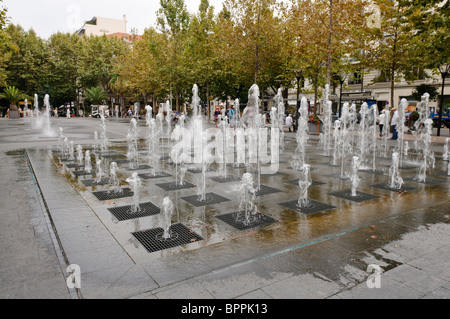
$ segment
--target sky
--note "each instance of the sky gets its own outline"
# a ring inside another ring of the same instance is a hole
[[[3,0],[0,5],[7,8],[7,14],[10,23],[19,24],[26,30],[32,29],[41,37],[47,39],[50,35],[59,31],[64,32],[72,32],[76,31],[83,26],[84,22],[96,16],[118,19],[122,19],[125,13],[127,21],[127,32],[130,32],[131,28],[137,29],[137,34],[143,34],[145,27],[156,26],[156,13],[159,8],[160,0]],[[198,11],[200,0],[184,0],[188,11],[194,13]],[[214,6],[216,14],[221,10],[223,0],[209,0],[210,5]]]

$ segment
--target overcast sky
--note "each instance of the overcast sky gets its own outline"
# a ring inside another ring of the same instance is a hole
[[[130,32],[131,28],[136,28],[139,34],[143,34],[145,27],[156,26],[156,12],[159,8],[160,0],[3,0],[3,5],[8,10],[7,15],[12,23],[21,25],[26,30],[32,28],[37,34],[43,38],[48,38],[50,35],[59,31],[64,32],[73,32],[81,28],[85,21],[97,16],[109,18],[121,19],[125,13],[127,20],[127,32]],[[187,9],[192,13],[197,12],[201,0],[185,0]],[[220,11],[223,0],[209,0],[210,5],[214,6],[216,13]]]

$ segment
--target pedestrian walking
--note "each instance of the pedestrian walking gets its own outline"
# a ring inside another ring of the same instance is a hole
[[[292,114],[290,114],[286,117],[285,121],[285,125],[288,126],[289,132],[291,132],[291,128],[293,124],[293,121]]]

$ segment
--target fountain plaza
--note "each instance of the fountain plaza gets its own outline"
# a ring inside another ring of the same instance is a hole
[[[341,118],[332,123],[330,106],[325,95],[322,133],[308,132],[306,102],[302,99],[298,133],[289,133],[283,125],[283,102],[277,95],[278,107],[271,110],[271,123],[265,123],[257,112],[259,89],[255,86],[249,90],[249,102],[242,115],[230,124],[223,113],[217,128],[200,116],[197,89],[193,86],[192,116],[180,118],[177,124],[168,122],[161,107],[157,115],[147,106],[145,119],[101,118],[31,118],[1,121],[2,173],[16,182],[12,189],[24,184],[24,189],[13,190],[16,200],[5,203],[5,210],[29,209],[23,222],[34,229],[33,244],[54,258],[51,276],[59,289],[47,287],[49,297],[76,298],[239,298],[376,298],[379,291],[367,288],[368,265],[380,265],[387,277],[383,296],[419,298],[430,295],[450,297],[449,272],[429,272],[433,286],[419,289],[388,275],[404,267],[409,277],[417,269],[408,263],[424,257],[427,252],[440,251],[449,256],[449,187],[448,136],[435,137],[426,118],[420,134],[408,134],[405,127],[399,127],[399,139],[395,141],[379,136],[374,114],[379,110],[361,107],[362,121],[356,122],[354,105],[344,104]],[[81,270],[81,287],[66,287],[68,265],[78,265]],[[415,249],[401,242],[411,236]],[[24,259],[10,256],[25,268]],[[436,227],[436,234],[421,233]],[[423,234],[419,241],[413,234]]]

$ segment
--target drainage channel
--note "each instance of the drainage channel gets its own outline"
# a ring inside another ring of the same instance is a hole
[[[44,214],[45,219],[49,233],[56,253],[59,261],[62,272],[65,273],[67,268],[70,264],[65,253],[52,218],[46,202],[36,177],[34,170],[32,166],[26,149],[24,149],[24,156],[26,160],[28,168],[33,179],[34,185],[40,201],[41,207],[45,208],[46,214]],[[81,290],[77,288],[68,289],[68,291],[72,299],[82,299]]]

